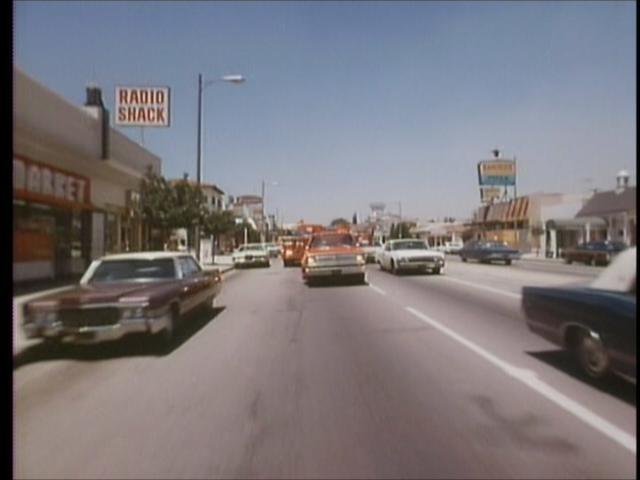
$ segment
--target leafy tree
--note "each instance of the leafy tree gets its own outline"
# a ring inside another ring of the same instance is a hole
[[[330,225],[331,227],[335,227],[345,225],[349,226],[350,224],[350,222],[344,218],[340,217],[341,218],[337,218],[331,221]]]
[[[203,226],[203,232],[207,235],[212,235],[217,238],[214,240],[214,246],[216,240],[219,236],[235,232],[236,225],[234,216],[231,211],[211,211],[213,212],[208,212],[204,219]],[[215,260],[215,247],[214,249],[213,260]]]
[[[163,176],[154,173],[149,167],[140,184],[140,199],[136,208],[137,212],[148,226],[160,230],[161,234],[161,243],[165,243],[169,238],[172,229],[185,228],[190,232],[189,238],[193,238],[193,227],[201,224],[206,214],[205,197],[200,188],[185,181],[178,182],[172,186]]]
[[[395,223],[392,223],[390,229],[389,235],[389,239],[394,239],[398,238],[397,235],[397,229]]]
[[[205,197],[200,187],[183,180],[175,183],[172,189],[172,197],[173,203],[169,210],[169,223],[172,228],[186,228],[190,231],[195,227],[202,224],[208,213],[205,204]]]
[[[398,238],[411,238],[411,235],[410,230],[411,226],[409,223],[405,222],[401,222],[397,227],[397,234]]]
[[[145,175],[141,180],[139,189],[140,193],[139,201],[135,208],[136,212],[149,227],[155,228],[161,231],[161,239],[162,243],[168,239],[171,226],[170,212],[172,201],[172,189],[164,177],[155,174],[149,166]]]

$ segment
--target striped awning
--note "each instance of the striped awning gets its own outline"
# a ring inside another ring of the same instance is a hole
[[[487,222],[506,222],[521,221],[528,218],[529,208],[529,197],[522,197],[506,202],[497,203],[490,206],[486,219]]]

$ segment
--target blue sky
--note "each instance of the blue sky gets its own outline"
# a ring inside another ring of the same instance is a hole
[[[244,85],[213,84],[204,92],[204,181],[216,183],[232,195],[259,193],[262,179],[279,184],[266,187],[266,208],[289,221],[327,222],[339,216],[350,217],[355,210],[365,214],[371,201],[383,201],[394,211],[401,201],[403,214],[423,219],[446,216],[468,218],[479,204],[476,166],[497,145],[506,155],[518,157],[518,194],[537,192],[575,192],[614,187],[616,171],[626,167],[636,184],[636,4],[630,2],[61,2],[14,2],[14,61],[17,66],[74,104],[83,104],[87,82],[97,82],[112,113],[115,85],[169,85],[172,90],[172,123],[169,129],[145,129],[144,145],[162,158],[165,177],[196,174],[197,73],[208,79],[239,72],[248,78]],[[140,128],[119,129],[134,140],[141,140]]]

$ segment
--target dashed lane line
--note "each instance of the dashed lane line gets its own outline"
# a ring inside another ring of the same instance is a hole
[[[378,293],[384,296],[388,295],[387,294],[385,291],[375,286],[370,283],[369,282],[369,287],[371,288]]]
[[[509,375],[527,386],[608,437],[636,455],[636,437],[624,431],[555,389],[539,379],[533,371],[516,367],[503,360],[463,337],[457,333],[417,310],[411,307],[405,307],[406,310],[424,322],[430,325],[469,349]]]
[[[520,300],[522,298],[521,294],[507,291],[470,282],[450,277],[451,276],[443,276],[442,278],[447,281],[457,283],[479,289],[506,296]]]

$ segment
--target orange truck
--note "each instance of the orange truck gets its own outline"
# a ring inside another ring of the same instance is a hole
[[[364,252],[357,244],[355,237],[349,233],[343,233],[335,231],[331,232],[327,231],[312,235],[301,262],[303,280],[309,285],[318,279],[341,278],[347,278],[355,280],[361,283],[366,283],[365,262]]]
[[[285,267],[300,265],[303,257],[308,240],[308,237],[304,236],[287,236],[280,239],[282,250],[282,258]]]

